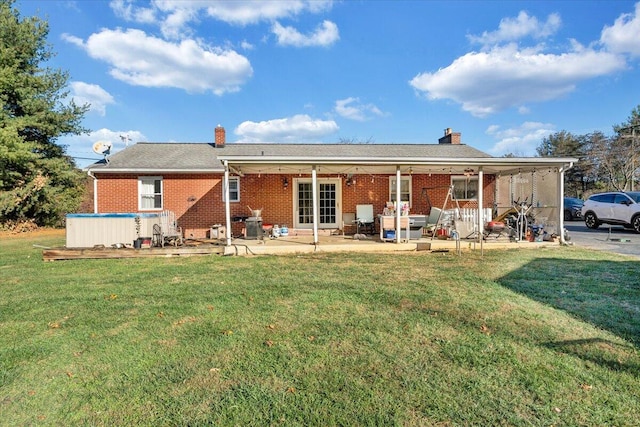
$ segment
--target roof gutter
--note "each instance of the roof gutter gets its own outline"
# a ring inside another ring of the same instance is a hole
[[[342,157],[338,158],[316,157],[265,156],[229,156],[219,155],[218,159],[232,163],[257,164],[319,164],[347,164],[370,165],[393,165],[402,164],[411,165],[427,164],[434,165],[468,165],[507,166],[511,165],[518,166],[549,166],[563,164],[571,164],[578,159],[570,158],[496,158],[492,157],[468,158],[399,157],[371,157],[367,158],[359,157]]]
[[[190,174],[213,173],[224,173],[224,169],[173,169],[151,168],[86,168],[85,171],[89,171],[92,173],[103,173],[107,174],[124,173],[131,174],[129,173],[146,174]]]
[[[573,167],[573,162],[569,162],[569,163],[564,165],[564,166],[559,168],[559,172],[565,172]]]

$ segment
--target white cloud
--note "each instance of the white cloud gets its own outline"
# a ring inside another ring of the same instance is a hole
[[[234,133],[242,138],[241,142],[284,142],[297,143],[317,141],[326,136],[334,133],[338,131],[338,125],[332,120],[324,120],[314,119],[307,115],[300,114],[290,117],[259,122],[247,121],[243,122],[235,129]]]
[[[90,111],[94,111],[104,117],[106,113],[106,106],[115,103],[114,98],[106,91],[98,85],[85,83],[86,82],[73,82],[70,84],[71,90],[71,95],[77,105],[90,104]]]
[[[129,0],[111,0],[110,5],[116,16],[124,20],[147,24],[156,22],[158,18],[156,12],[153,8],[139,7],[135,6],[133,1]]]
[[[290,26],[285,27],[277,22],[272,26],[272,31],[276,36],[279,45],[300,47],[319,46],[328,46],[338,41],[340,37],[337,25],[331,21],[325,20],[314,32],[308,35],[304,35],[294,28]]]
[[[250,43],[245,40],[243,40],[240,45],[242,49],[247,50],[252,50],[254,49],[254,45]]]
[[[93,144],[99,141],[112,143],[111,155],[125,147],[126,143],[122,140],[121,136],[129,136],[129,146],[137,142],[146,141],[146,136],[139,131],[133,130],[124,130],[120,131],[103,128],[92,132],[88,134],[78,135],[70,135],[62,137],[58,140],[59,144],[67,147],[66,152],[76,160],[76,164],[80,167],[84,167],[98,160],[102,157],[92,151]]]
[[[507,154],[514,154],[520,156],[535,156],[537,148],[543,140],[555,131],[555,127],[553,124],[536,122],[525,122],[518,127],[506,129],[502,129],[497,125],[492,125],[486,130],[486,134],[497,140],[493,147],[488,152],[495,156],[499,156]]]
[[[139,30],[113,30],[105,29],[100,32],[93,34],[82,44],[77,38],[67,36],[66,39],[83,47],[91,57],[105,61],[111,66],[110,74],[117,79],[133,85],[149,87],[167,87],[183,89],[189,92],[201,93],[211,91],[218,95],[239,90],[241,85],[252,76],[253,71],[248,59],[232,50],[206,46],[195,40],[184,40],[178,43],[172,43],[150,36]]]
[[[114,148],[112,152],[125,148],[126,144],[131,145],[139,142],[146,141],[145,135],[139,131],[133,130],[115,131],[104,128],[90,133],[88,137],[90,141],[106,141],[111,143]]]
[[[386,115],[379,108],[372,104],[364,104],[360,102],[359,98],[350,97],[342,100],[337,100],[335,104],[334,111],[340,116],[351,120],[360,121],[365,121],[370,119],[374,116],[381,117]]]
[[[635,57],[640,57],[640,2],[636,3],[634,13],[624,14],[617,18],[613,26],[605,26],[602,32],[600,41],[612,52],[629,54]]]
[[[282,18],[295,16],[305,12],[315,13],[319,13],[332,7],[333,0],[289,0],[287,1],[246,1],[242,2],[234,1],[229,1],[217,2],[207,7],[207,11],[208,15],[217,19],[233,24],[244,25],[256,23],[262,21],[271,21]]]
[[[419,73],[409,83],[421,94],[432,100],[449,100],[461,105],[462,109],[478,117],[484,117],[506,109],[515,108],[521,114],[528,114],[530,107],[526,104],[549,101],[560,98],[575,90],[576,86],[583,81],[608,75],[628,68],[623,52],[640,56],[640,3],[636,3],[635,13],[620,16],[612,27],[604,27],[600,42],[608,49],[596,49],[597,43],[584,46],[569,37],[567,50],[550,52],[540,40],[553,36],[561,26],[561,17],[555,13],[550,15],[543,22],[523,11],[515,18],[503,18],[497,30],[486,32],[479,36],[469,36],[470,41],[483,44],[480,52],[470,52],[456,59],[449,65],[436,71]],[[527,38],[535,40],[537,44],[526,47],[521,40]]]
[[[501,20],[498,30],[490,32],[485,32],[480,36],[468,36],[470,41],[485,45],[489,45],[498,43],[515,41],[527,37],[532,37],[536,39],[540,39],[548,37],[557,32],[561,25],[561,17],[557,14],[550,14],[547,18],[546,22],[541,22],[535,17],[529,16],[526,11],[521,11],[516,18],[505,18]]]
[[[623,58],[614,54],[581,47],[570,52],[559,54],[551,54],[540,52],[540,48],[520,49],[514,44],[501,47],[495,47],[485,52],[471,52],[457,59],[447,67],[432,73],[427,72],[416,75],[410,82],[411,86],[432,100],[449,99],[462,105],[462,109],[475,116],[482,117],[511,107],[522,108],[525,103],[546,101],[558,98],[574,90],[577,83],[583,80],[606,75],[625,68],[626,64]]]
[[[125,20],[140,23],[155,23],[159,25],[165,37],[178,38],[190,33],[189,24],[207,17],[234,25],[247,25],[265,21],[269,22],[284,18],[293,17],[306,12],[317,13],[330,9],[333,5],[333,0],[299,0],[277,1],[220,1],[212,2],[193,0],[157,0],[150,2],[149,7],[137,7],[132,0],[112,0],[110,4],[116,15]]]
[[[68,42],[73,44],[79,47],[84,48],[84,41],[80,38],[67,33],[63,33],[61,36],[61,39]]]

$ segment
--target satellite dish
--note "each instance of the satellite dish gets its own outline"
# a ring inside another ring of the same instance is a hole
[[[93,151],[97,154],[103,155],[106,156],[110,154],[110,151],[112,147],[112,143],[111,142],[103,141],[98,141],[93,144]]]

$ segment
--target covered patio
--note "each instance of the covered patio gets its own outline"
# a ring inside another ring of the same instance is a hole
[[[314,145],[314,154],[285,151],[281,145],[257,155],[238,144],[235,148],[228,144],[218,157],[224,168],[224,183],[226,227],[231,230],[232,221],[229,191],[230,176],[265,175],[310,176],[312,193],[312,221],[307,244],[317,248],[325,246],[321,240],[322,231],[319,226],[320,198],[317,186],[322,176],[337,176],[352,179],[366,179],[380,175],[395,176],[395,194],[401,194],[401,177],[408,176],[447,174],[451,176],[474,177],[478,182],[477,206],[481,208],[474,217],[476,233],[475,240],[468,242],[482,248],[485,243],[483,236],[486,224],[493,219],[486,214],[487,208],[495,213],[499,207],[495,195],[491,195],[495,206],[487,206],[484,190],[485,176],[497,180],[496,188],[500,186],[500,180],[509,180],[512,186],[523,176],[541,176],[546,186],[549,202],[535,207],[548,212],[547,220],[554,225],[560,244],[564,243],[564,220],[563,213],[564,175],[577,159],[571,158],[497,158],[488,156],[462,157],[449,156],[429,157],[415,156],[415,149],[410,155],[402,155],[401,149],[388,156],[378,151],[375,145],[362,145],[362,155],[354,156],[353,146],[348,150],[348,155],[344,156],[329,150],[322,150],[322,145]],[[402,211],[398,208],[394,213],[396,220],[395,236],[401,236]],[[516,196],[512,193],[501,196],[503,203],[508,208]],[[397,238],[394,243],[398,248],[408,244],[415,250],[417,242],[407,243]],[[234,245],[231,235],[227,235],[225,243],[229,248]],[[264,247],[279,243],[267,241]],[[437,244],[446,244],[436,239]],[[454,240],[446,243],[455,245]],[[361,245],[352,241],[351,245]],[[391,249],[388,244],[382,246]]]

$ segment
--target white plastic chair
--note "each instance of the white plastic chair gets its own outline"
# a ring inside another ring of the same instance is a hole
[[[356,217],[357,233],[360,234],[361,226],[365,231],[370,230],[372,234],[375,234],[375,229],[373,205],[356,205]]]

